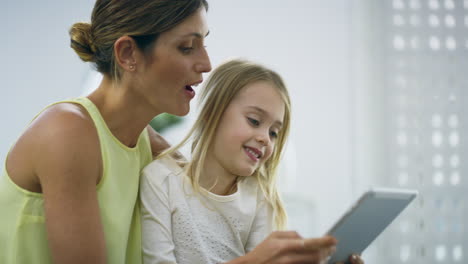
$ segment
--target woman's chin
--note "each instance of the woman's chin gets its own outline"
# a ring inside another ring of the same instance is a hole
[[[179,116],[179,117],[186,116],[188,114],[190,110],[190,106],[186,106],[188,107],[178,109],[174,111],[168,112],[166,112],[172,115]]]

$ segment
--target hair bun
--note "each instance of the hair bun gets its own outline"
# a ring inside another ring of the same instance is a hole
[[[71,48],[75,50],[79,57],[85,62],[94,61],[94,56],[96,49],[93,44],[91,33],[91,24],[82,22],[78,22],[73,25],[69,31],[69,34],[71,38],[71,42],[70,44]]]

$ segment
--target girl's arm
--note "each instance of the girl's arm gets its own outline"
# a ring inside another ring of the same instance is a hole
[[[249,235],[247,242],[245,246],[245,252],[247,253],[251,251],[259,244],[275,229],[273,225],[273,220],[274,216],[273,214],[273,210],[269,203],[267,202],[260,196],[262,192],[259,189],[259,199],[258,197],[259,204],[256,213]]]
[[[143,261],[145,264],[152,263],[176,263],[176,259],[174,253],[174,244],[172,234],[172,226],[170,200],[168,196],[168,188],[167,175],[161,175],[161,171],[158,167],[158,161],[153,161],[143,170],[140,182],[141,216],[142,222],[142,239]]]
[[[331,253],[333,251],[336,244],[336,240],[329,236],[320,238],[308,239],[303,239],[294,231],[277,231],[269,235],[266,239],[250,252],[246,255],[233,260],[225,264],[292,264],[307,263],[318,264],[323,262]]]
[[[101,160],[98,136],[94,125],[88,116],[80,111],[78,107],[67,104],[61,104],[52,107],[42,114],[25,133],[21,141],[30,164],[32,173],[38,177],[41,186],[44,199],[45,220],[50,252],[54,263],[106,263],[106,246],[97,197],[96,186],[101,176]],[[17,146],[21,148],[21,143]]]

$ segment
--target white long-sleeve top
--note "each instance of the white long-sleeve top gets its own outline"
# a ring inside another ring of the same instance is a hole
[[[273,221],[272,208],[265,200],[263,194],[254,177],[247,177],[238,182],[237,193],[225,196],[216,195],[204,189],[199,194],[194,191],[187,176],[174,160],[167,158],[152,161],[143,171],[140,186],[140,191],[142,216],[142,236],[143,258],[145,264],[152,263],[205,264],[226,262],[243,255],[250,251],[273,231]]]

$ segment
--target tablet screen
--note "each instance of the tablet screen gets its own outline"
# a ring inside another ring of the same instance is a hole
[[[337,250],[328,263],[334,263],[338,261],[346,261],[352,253],[361,254],[370,244],[407,206],[419,193],[415,190],[401,189],[375,188],[364,193],[358,200],[340,219],[330,230],[327,234],[331,235],[338,240]]]

